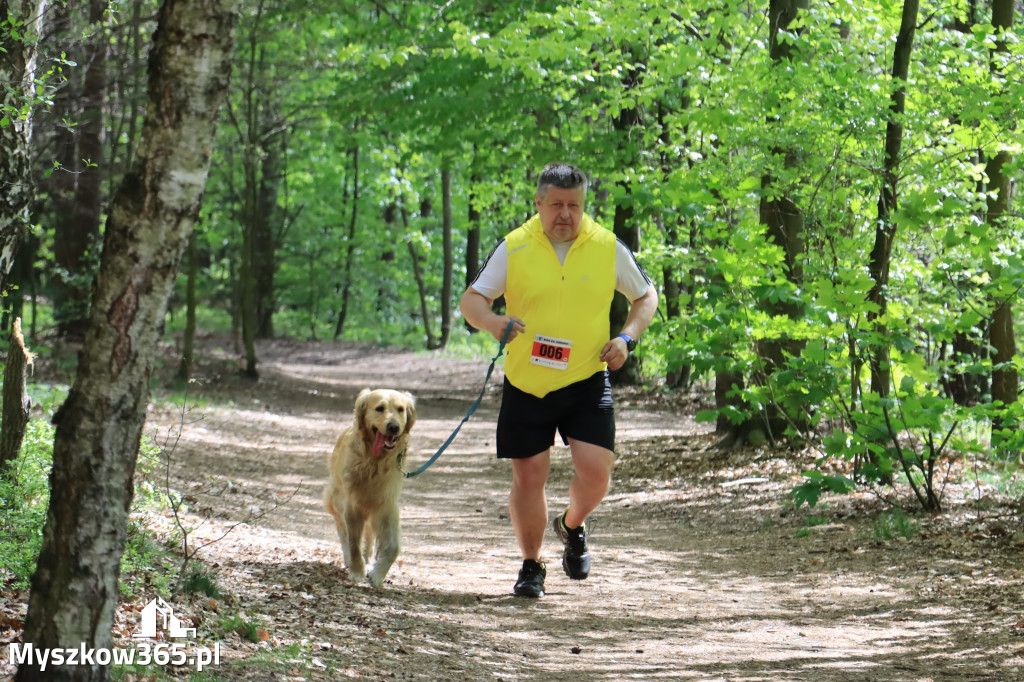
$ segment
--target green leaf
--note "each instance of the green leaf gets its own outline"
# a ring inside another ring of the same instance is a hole
[[[793,497],[797,510],[805,503],[810,507],[815,507],[819,499],[822,491],[820,481],[812,480],[804,483],[794,488],[790,494]]]

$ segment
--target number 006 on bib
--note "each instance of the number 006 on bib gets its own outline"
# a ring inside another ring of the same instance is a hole
[[[531,364],[538,365],[560,370],[567,370],[568,366],[572,342],[568,340],[536,335],[530,359]]]

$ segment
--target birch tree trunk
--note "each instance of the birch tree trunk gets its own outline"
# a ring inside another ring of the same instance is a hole
[[[104,245],[85,342],[75,380],[67,400],[57,414],[51,478],[51,498],[38,565],[33,578],[23,639],[38,648],[111,648],[113,612],[118,598],[119,566],[125,543],[127,517],[133,494],[133,475],[149,397],[149,381],[156,347],[178,266],[194,224],[209,167],[218,115],[227,88],[238,0],[163,0],[150,58],[147,112],[136,159],[114,196],[104,235]],[[51,667],[21,666],[15,680],[107,680],[108,670],[98,664]]]

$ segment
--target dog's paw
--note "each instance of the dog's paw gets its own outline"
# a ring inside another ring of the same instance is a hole
[[[348,577],[351,582],[357,584],[362,583],[365,577],[366,577],[364,571],[356,571],[349,569],[348,573]]]
[[[377,588],[381,588],[384,582],[386,575],[379,575],[375,572],[371,571],[367,577],[367,581],[372,587]]]

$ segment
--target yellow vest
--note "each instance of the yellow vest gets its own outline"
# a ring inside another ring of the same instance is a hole
[[[585,214],[582,219],[580,233],[570,248],[563,267],[537,215],[507,236],[508,268],[505,296],[508,314],[524,319],[526,330],[509,344],[505,368],[506,376],[514,386],[537,397],[587,378],[605,369],[607,364],[600,360],[600,354],[610,335],[609,313],[616,282],[616,239],[613,233],[599,226]]]

